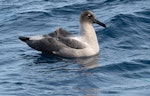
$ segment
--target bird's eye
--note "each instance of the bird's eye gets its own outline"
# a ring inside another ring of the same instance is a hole
[[[87,17],[90,18],[93,16],[91,14],[87,14]]]

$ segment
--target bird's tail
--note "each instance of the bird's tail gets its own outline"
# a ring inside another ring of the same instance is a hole
[[[19,38],[20,40],[25,42],[29,40],[31,38],[27,37],[20,36]]]

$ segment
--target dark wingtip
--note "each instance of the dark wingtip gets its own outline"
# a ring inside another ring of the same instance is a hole
[[[27,37],[20,36],[19,38],[20,40],[25,42],[29,40],[29,38]]]

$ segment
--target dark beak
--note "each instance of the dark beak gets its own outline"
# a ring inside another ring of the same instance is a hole
[[[96,23],[100,25],[101,26],[105,27],[106,29],[106,25],[105,24],[101,22],[96,19],[95,19],[93,23]]]

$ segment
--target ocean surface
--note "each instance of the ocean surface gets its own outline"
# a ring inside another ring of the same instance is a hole
[[[0,0],[0,96],[150,96],[150,0]],[[48,55],[44,55],[39,52],[32,49],[18,39],[18,36],[24,36],[41,35],[49,33],[55,31],[57,28],[61,27],[77,35],[79,31],[79,17],[80,13],[85,10],[90,10],[94,12],[98,20],[99,20],[107,25],[107,28],[103,28],[97,25],[94,25],[99,42],[100,46],[100,51],[99,55],[88,58],[69,59],[53,56]]]

